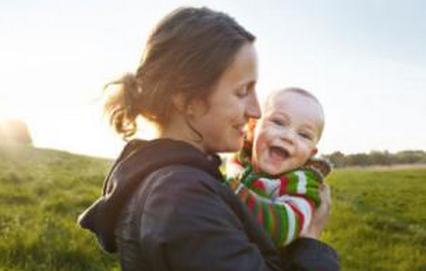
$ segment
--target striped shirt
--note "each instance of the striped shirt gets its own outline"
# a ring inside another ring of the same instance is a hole
[[[311,221],[314,209],[320,205],[319,188],[325,175],[329,173],[331,169],[328,162],[321,160],[316,160],[311,165],[289,172],[277,177],[268,176],[267,174],[256,172],[250,164],[245,163],[245,167],[239,158],[238,154],[227,161],[225,170],[226,182],[235,192],[252,213],[263,226],[266,232],[271,238],[277,247],[282,247],[288,244],[306,231]],[[324,172],[321,167],[325,167],[329,169]]]

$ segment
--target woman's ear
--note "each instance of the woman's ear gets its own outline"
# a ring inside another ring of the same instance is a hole
[[[200,116],[204,114],[208,111],[208,105],[206,101],[200,98],[194,98],[188,101],[186,97],[181,93],[178,93],[173,96],[172,100],[175,107],[177,111],[186,115],[190,117]]]
[[[185,113],[186,110],[187,112],[186,104],[186,100],[183,94],[181,93],[176,93],[178,94],[174,94],[172,98],[172,101],[175,108],[178,112]]]

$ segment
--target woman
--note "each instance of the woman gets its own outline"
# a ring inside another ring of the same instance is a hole
[[[317,240],[327,217],[329,202],[325,192],[324,205],[311,226],[306,238],[299,239],[282,255],[278,255],[271,241],[260,226],[229,188],[224,187],[219,169],[220,161],[216,153],[234,151],[240,147],[247,120],[261,116],[255,90],[257,75],[257,56],[253,45],[255,37],[227,15],[204,8],[180,8],[164,18],[150,36],[140,65],[135,75],[131,74],[114,83],[122,85],[120,91],[106,102],[106,110],[115,129],[126,138],[134,135],[136,128],[136,117],[141,116],[156,124],[159,131],[159,137],[151,141],[134,140],[129,142],[117,160],[105,182],[102,197],[80,216],[80,224],[94,232],[105,250],[119,253],[122,270],[315,270],[338,270],[336,256],[333,250]]]

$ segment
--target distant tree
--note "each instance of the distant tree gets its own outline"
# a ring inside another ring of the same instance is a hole
[[[404,151],[401,151],[395,154],[396,158],[396,159],[399,163],[408,164],[417,163],[426,161],[426,154],[424,151],[416,150],[408,150]]]
[[[323,155],[324,158],[329,160],[333,165],[335,167],[344,167],[346,164],[345,159],[345,155],[341,152],[339,150],[328,155]]]
[[[15,144],[32,145],[32,139],[28,128],[25,122],[20,120],[10,119],[12,120],[7,120],[0,122],[0,143],[5,144]]]
[[[356,166],[360,166],[381,165],[388,166],[396,164],[415,164],[426,163],[426,152],[421,150],[411,150],[401,151],[393,154],[386,150],[384,151],[371,151],[369,154],[363,153],[350,154],[346,155],[339,151],[337,151],[327,155],[322,155],[322,157],[327,159],[331,161],[335,167]]]
[[[354,154],[351,154],[346,156],[346,165],[349,166],[368,166],[372,164],[370,158],[368,154],[362,153],[358,153]]]
[[[373,165],[383,165],[388,166],[392,164],[393,162],[392,156],[387,150],[382,152],[380,151],[371,151],[369,155],[369,163]]]

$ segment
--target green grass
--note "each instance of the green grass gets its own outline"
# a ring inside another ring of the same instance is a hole
[[[118,261],[113,257],[102,253],[91,234],[76,227],[76,219],[79,213],[83,210],[99,195],[104,176],[110,165],[109,161],[82,156],[73,155],[63,152],[48,150],[40,150],[27,147],[10,147],[0,146],[0,270],[118,270]]]
[[[426,168],[418,169],[390,170],[336,170],[327,181],[332,185],[333,201],[332,217],[324,234],[324,240],[333,245],[340,252],[343,270],[383,270],[417,271],[426,270]]]
[[[102,252],[91,234],[76,226],[76,217],[99,195],[103,179],[111,164],[111,161],[76,155],[57,151],[36,149],[28,147],[10,147],[0,146],[0,270],[119,270],[117,258]],[[331,219],[322,238],[339,251],[343,271],[359,270],[426,271],[426,168],[405,170],[336,170],[327,181],[332,185],[333,199],[333,207]]]

